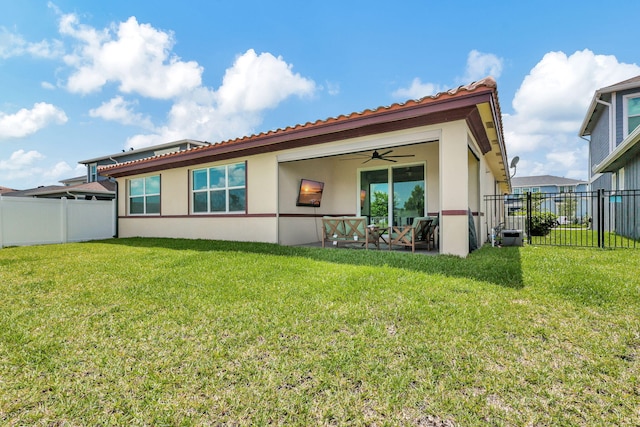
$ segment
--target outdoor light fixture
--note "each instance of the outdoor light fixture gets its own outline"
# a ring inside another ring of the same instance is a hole
[[[510,164],[510,169],[514,169],[514,173],[509,177],[512,178],[515,176],[517,169],[516,167],[518,162],[519,162],[519,156],[515,156],[512,160]]]

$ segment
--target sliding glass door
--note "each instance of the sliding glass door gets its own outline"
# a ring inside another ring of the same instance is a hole
[[[397,225],[404,225],[411,224],[414,217],[425,215],[425,165],[421,164],[408,166],[392,166],[377,169],[360,171],[360,215],[369,217],[369,224],[375,224],[386,229],[390,224]]]

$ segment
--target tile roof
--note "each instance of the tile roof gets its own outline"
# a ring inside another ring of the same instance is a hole
[[[1,186],[0,187],[0,194],[11,192],[17,191],[16,190]]]
[[[55,185],[45,186],[23,190],[4,193],[3,196],[22,197],[30,197],[58,195],[63,196],[68,195],[68,192],[79,194],[115,195],[115,183],[105,180],[106,181],[93,182],[70,186]]]
[[[164,165],[172,161],[168,159],[179,159],[188,156],[195,156],[195,153],[216,152],[221,149],[230,148],[244,144],[250,144],[254,147],[262,143],[264,147],[269,146],[269,139],[301,138],[311,134],[315,136],[322,133],[327,133],[329,127],[364,122],[369,123],[380,117],[397,112],[410,112],[415,109],[425,106],[445,104],[475,93],[491,93],[495,99],[496,116],[498,121],[495,126],[499,128],[499,137],[504,142],[499,104],[497,97],[497,85],[495,80],[490,76],[478,81],[429,96],[414,100],[410,100],[403,103],[395,103],[390,105],[348,114],[296,125],[215,143],[209,145],[191,148],[183,151],[169,153],[111,165],[98,166],[100,173],[107,176],[111,175],[110,171],[116,172],[125,168],[157,161],[162,158]],[[273,151],[266,148],[262,151]]]

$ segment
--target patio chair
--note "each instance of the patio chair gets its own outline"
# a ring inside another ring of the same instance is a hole
[[[432,220],[428,227],[426,234],[427,247],[428,251],[437,247],[438,239],[438,235],[439,227],[438,229],[439,221],[439,217],[428,217]]]
[[[421,244],[425,244],[429,249],[429,228],[433,220],[432,218],[422,217],[416,217],[411,225],[403,226],[391,226],[389,229],[389,251],[395,246],[411,247],[412,253],[415,252],[416,245]]]

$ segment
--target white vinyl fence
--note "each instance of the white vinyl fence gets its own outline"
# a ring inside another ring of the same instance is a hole
[[[75,242],[109,238],[115,236],[115,200],[110,201],[88,200],[28,198],[16,197],[0,197],[0,247]]]

